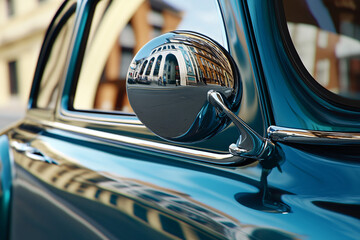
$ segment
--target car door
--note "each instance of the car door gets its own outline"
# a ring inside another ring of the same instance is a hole
[[[176,5],[174,1],[99,1],[80,1],[77,5],[72,2],[65,2],[55,18],[46,37],[36,73],[30,100],[30,108],[25,119],[8,134],[15,165],[12,194],[10,238],[15,239],[33,238],[43,239],[248,239],[264,234],[275,239],[295,239],[296,235],[281,229],[284,221],[275,214],[290,212],[287,208],[279,208],[270,201],[265,206],[261,200],[268,187],[265,179],[277,162],[264,171],[256,161],[247,161],[241,166],[233,166],[237,159],[228,153],[228,146],[237,140],[238,134],[233,125],[210,140],[195,144],[181,144],[169,143],[150,132],[134,115],[126,97],[124,82],[132,55],[153,36],[181,27],[209,35],[229,50],[236,61],[244,79],[244,94],[240,114],[259,134],[264,135],[266,120],[262,113],[240,15],[240,6],[222,3],[223,19],[218,2],[204,3],[185,1]],[[285,191],[272,189],[276,194],[278,203]],[[203,17],[207,14],[213,17],[210,23]],[[268,224],[273,219],[278,219],[274,223]]]

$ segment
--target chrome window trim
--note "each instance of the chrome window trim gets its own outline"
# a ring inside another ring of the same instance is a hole
[[[322,131],[318,131],[298,129],[290,128],[275,126],[270,126],[267,131],[270,139],[275,142],[280,142],[295,143],[306,144],[343,145],[360,144],[360,133],[350,132],[340,132]]]
[[[129,145],[134,147],[138,149],[144,149],[149,150],[155,152],[159,152],[174,156],[183,157],[192,160],[222,165],[231,165],[240,163],[246,160],[240,157],[229,154],[214,153],[202,150],[198,150],[169,144],[156,142],[112,133],[91,129],[53,121],[43,120],[29,116],[25,119],[38,123],[46,127],[58,129],[74,133],[95,137],[100,137],[105,140],[108,140],[116,142],[120,144]]]
[[[97,123],[101,122],[101,124],[126,124],[137,125],[141,126],[145,128],[145,127],[142,122],[138,119],[137,118],[135,114],[132,116],[128,114],[121,114],[121,112],[118,114],[111,112],[108,113],[104,111],[104,112],[99,114],[99,113],[86,112],[74,111],[66,110],[61,107],[60,106],[59,118],[65,120],[76,120],[89,122],[90,121]]]

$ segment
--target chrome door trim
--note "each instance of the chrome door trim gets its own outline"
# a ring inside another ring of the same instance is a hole
[[[192,160],[222,165],[231,165],[241,163],[246,159],[230,154],[226,154],[214,153],[206,151],[194,149],[163,143],[140,139],[97,130],[71,125],[64,123],[57,122],[45,120],[40,120],[29,116],[26,119],[37,123],[50,128],[60,129],[66,131],[99,138],[100,137],[105,140],[115,141],[121,144],[128,145],[132,146],[138,149],[144,149],[149,150],[155,152],[159,152],[174,156],[183,157]]]
[[[304,144],[314,144],[341,145],[360,144],[360,133],[348,132],[337,132],[323,131],[307,130],[290,128],[275,126],[270,126],[267,131],[269,137],[272,141],[277,142],[299,143]]]
[[[95,122],[99,122],[107,124],[128,124],[140,126],[145,127],[140,120],[137,119],[135,114],[131,115],[121,115],[121,112],[117,115],[105,112],[102,113],[102,116],[99,116],[99,113],[85,112],[77,111],[75,112],[66,110],[61,108],[58,117],[65,120],[73,120],[75,119],[81,121],[90,122],[88,121]],[[130,119],[129,116],[134,118]],[[117,116],[119,118],[117,118],[113,116]]]

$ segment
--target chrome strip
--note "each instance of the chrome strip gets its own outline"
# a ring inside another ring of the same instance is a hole
[[[75,119],[80,120],[84,120],[89,123],[89,120],[96,122],[100,121],[103,123],[115,123],[128,124],[144,126],[140,120],[136,119],[127,119],[121,118],[117,119],[113,114],[111,117],[99,117],[99,113],[91,113],[85,112],[87,113],[77,112],[68,111],[61,108],[60,112],[60,116],[63,118],[68,118],[72,120],[75,118]],[[103,115],[107,114],[106,113],[105,111]],[[122,115],[117,115],[120,116]]]
[[[270,126],[267,131],[270,139],[275,142],[287,142],[309,144],[320,144],[337,145],[341,145],[360,144],[360,133],[333,132],[321,131],[306,130],[289,128],[283,127],[274,126]]]
[[[243,162],[246,159],[230,154],[225,154],[213,153],[205,151],[199,150],[176,146],[168,144],[139,139],[111,133],[90,129],[71,125],[57,122],[53,122],[45,120],[41,120],[30,118],[27,119],[34,121],[38,123],[48,127],[60,129],[66,131],[98,137],[108,140],[115,141],[126,145],[130,145],[135,147],[139,149],[145,149],[150,150],[155,152],[159,152],[175,156],[184,157],[192,160],[196,160],[204,162],[226,165],[234,164]]]

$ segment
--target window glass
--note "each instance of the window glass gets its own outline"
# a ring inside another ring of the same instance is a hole
[[[207,35],[225,46],[223,22],[216,1],[201,0],[197,1],[187,0],[178,1],[174,0],[160,0],[130,1],[119,0],[115,1],[100,1],[96,7],[85,52],[83,61],[76,87],[73,105],[74,110],[82,110],[119,111],[133,113],[126,94],[126,75],[132,59],[139,49],[154,37],[167,32],[178,29],[195,31]],[[158,48],[159,56],[143,63],[138,76],[132,76],[129,72],[129,81],[136,81],[146,84],[151,84],[150,77],[159,75],[159,68],[167,61],[161,55],[168,48]]]
[[[39,90],[37,94],[36,107],[46,109],[54,109],[56,100],[57,99],[60,79],[63,77],[67,53],[74,26],[76,6],[76,1],[66,1],[62,6],[61,12],[54,21],[54,25],[48,30],[48,34],[43,44],[42,54],[45,54],[39,58],[44,62],[43,66],[39,65],[38,68],[41,69],[40,78],[41,78],[40,83]]]
[[[353,0],[340,1],[332,0],[283,0],[283,4],[285,12],[288,29],[293,43],[300,58],[307,70],[318,83],[326,89],[332,92],[347,98],[352,99],[360,100],[360,2]]]
[[[154,71],[153,76],[158,76],[160,67],[161,59],[162,61],[162,57],[160,54],[157,58],[155,67]]]
[[[150,71],[151,71],[154,59],[153,57],[150,61],[146,72],[145,75],[150,75]]]

